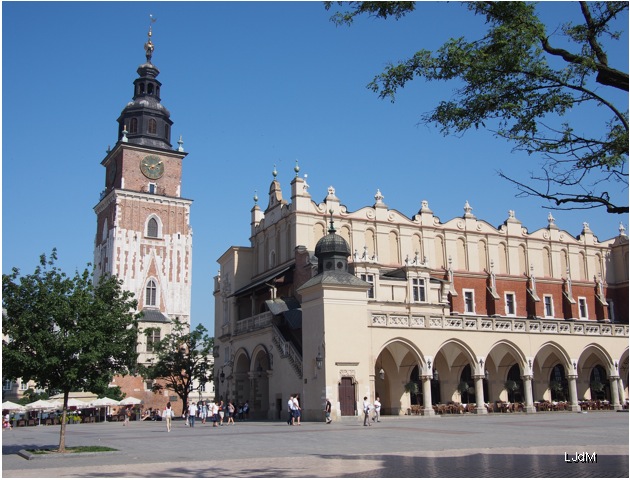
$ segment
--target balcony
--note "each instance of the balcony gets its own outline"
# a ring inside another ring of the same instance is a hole
[[[270,327],[272,324],[273,313],[269,312],[263,312],[263,313],[237,321],[234,330],[233,335],[239,335]]]

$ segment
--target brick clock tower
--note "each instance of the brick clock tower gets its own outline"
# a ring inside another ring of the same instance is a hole
[[[152,32],[149,26],[148,39],[145,45],[146,62],[138,67],[132,99],[123,110],[118,120],[118,139],[114,148],[109,150],[101,163],[105,168],[105,187],[95,208],[97,223],[94,254],[95,278],[105,274],[112,274],[123,280],[123,288],[134,293],[138,303],[138,310],[143,313],[138,341],[138,363],[146,363],[151,354],[151,343],[171,331],[171,320],[178,319],[190,325],[192,249],[192,230],[189,223],[191,200],[181,197],[181,185],[184,154],[181,138],[177,150],[172,149],[170,112],[161,104],[161,84],[157,79],[160,71],[151,63],[154,47],[151,40]],[[151,404],[141,378],[116,378],[115,382],[127,395],[141,398],[145,395],[145,404]],[[142,331],[150,327],[160,329],[150,338]]]

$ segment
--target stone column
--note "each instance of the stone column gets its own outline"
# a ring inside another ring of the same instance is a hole
[[[422,378],[423,400],[423,408],[422,410],[423,416],[431,416],[435,415],[435,411],[433,410],[432,405],[431,385],[432,375],[423,375]]]
[[[532,375],[525,375],[521,377],[524,383],[525,405],[524,409],[525,413],[535,413],[536,411],[533,402],[532,379]]]
[[[610,387],[612,398],[612,405],[614,410],[620,410],[622,407],[619,400],[619,386],[620,378],[617,376],[609,376],[610,383]]]
[[[576,383],[577,379],[577,375],[569,375],[568,377],[569,395],[570,399],[569,404],[569,411],[576,412],[580,412],[581,408],[578,403],[577,392],[577,387]]]
[[[626,401],[625,394],[625,390],[623,385],[623,381],[620,377],[617,382],[618,386],[619,397],[619,401],[623,409],[623,404],[624,406]]]
[[[476,402],[475,413],[478,414],[487,414],[488,412],[485,406],[485,402],[483,388],[483,381],[485,377],[484,375],[477,375],[473,377],[475,382],[475,398]]]

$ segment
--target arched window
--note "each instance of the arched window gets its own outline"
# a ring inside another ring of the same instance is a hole
[[[437,268],[445,268],[446,263],[445,260],[445,256],[444,239],[440,236],[436,236],[434,240],[435,244],[435,249],[436,259],[434,267]]]
[[[145,306],[157,306],[157,288],[155,280],[148,280],[145,291]]]
[[[154,86],[154,85],[150,83],[148,84],[147,93],[149,94],[153,94]]]
[[[157,132],[157,123],[155,119],[149,119],[148,124],[148,133],[151,134],[156,134]]]
[[[129,133],[134,133],[134,134],[138,132],[138,119],[136,118],[132,118],[130,122],[130,128]]]
[[[159,234],[159,226],[157,220],[154,218],[150,218],[147,224],[147,236],[149,237],[158,238]]]
[[[170,126],[167,124],[165,124],[164,129],[164,134],[167,141],[170,141]]]

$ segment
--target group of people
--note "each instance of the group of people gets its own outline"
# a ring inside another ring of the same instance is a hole
[[[299,394],[295,393],[297,394],[291,395],[287,403],[287,407],[288,415],[287,424],[291,426],[298,425],[296,426],[301,426],[301,409],[299,401]]]
[[[204,424],[208,421],[213,421],[213,427],[235,424],[235,418],[246,419],[249,417],[249,402],[235,406],[234,402],[230,401],[225,404],[223,400],[218,400],[214,402],[208,401],[201,401],[197,403],[193,401],[189,402],[182,415],[185,420],[185,426],[194,427],[197,417],[201,419],[201,423]],[[174,416],[171,404],[169,401],[166,407],[162,414],[162,418],[166,420],[167,424],[167,432],[171,430],[171,421]]]
[[[381,405],[380,398],[377,396],[373,405],[369,401],[367,396],[365,396],[363,401],[364,421],[363,426],[371,426],[371,422],[380,422],[380,415]]]

